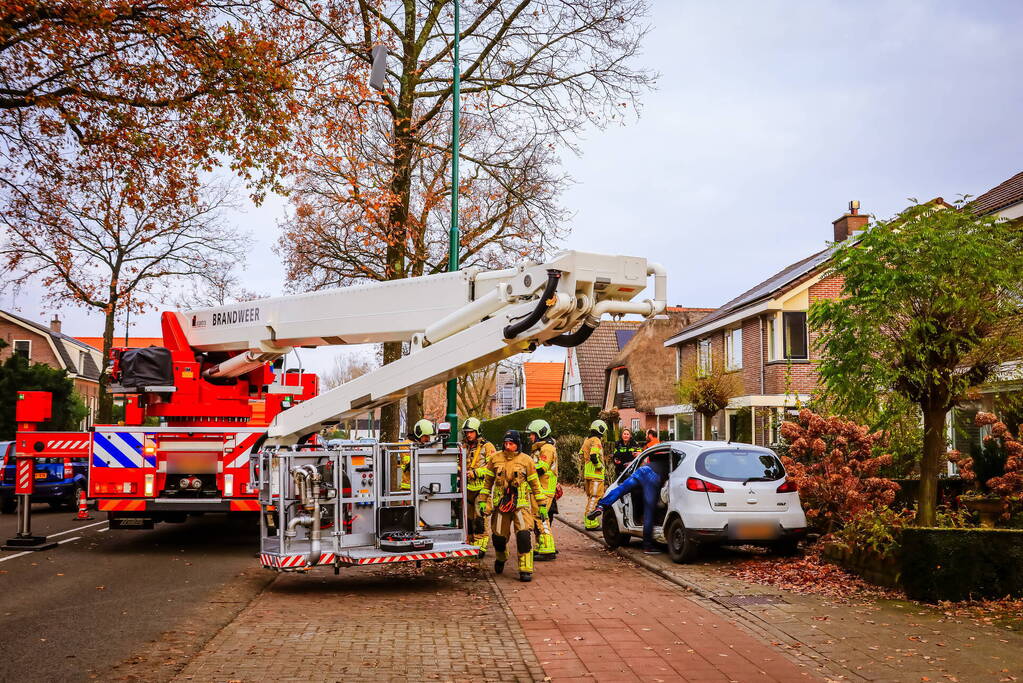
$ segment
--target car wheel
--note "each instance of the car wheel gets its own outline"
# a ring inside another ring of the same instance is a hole
[[[687,563],[693,560],[697,553],[697,544],[688,538],[685,527],[680,517],[674,517],[668,527],[666,534],[666,538],[669,556],[674,563]]]
[[[66,506],[67,502],[65,499],[58,499],[54,500],[47,501],[50,509],[55,510],[59,510]]]
[[[17,505],[17,501],[14,497],[1,499],[0,502],[0,511],[4,514],[12,514],[16,511]]]
[[[783,556],[791,556],[799,554],[798,539],[792,538],[788,538],[775,542],[772,546],[773,553]]]
[[[612,549],[627,545],[632,538],[628,535],[622,533],[619,528],[616,517],[612,509],[609,508],[604,511],[602,517],[602,535],[608,547]]]

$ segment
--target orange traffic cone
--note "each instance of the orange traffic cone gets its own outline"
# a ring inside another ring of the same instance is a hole
[[[78,507],[77,515],[73,518],[73,521],[86,521],[91,520],[94,518],[89,514],[84,490],[79,490]]]

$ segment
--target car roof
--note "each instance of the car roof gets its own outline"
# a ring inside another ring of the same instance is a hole
[[[672,447],[688,451],[726,450],[730,448],[736,450],[743,450],[747,451],[754,450],[764,452],[774,453],[773,450],[760,446],[738,442],[710,441],[684,440],[686,441],[676,441],[662,442]]]

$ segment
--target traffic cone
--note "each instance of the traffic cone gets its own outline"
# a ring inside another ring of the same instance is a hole
[[[78,507],[77,515],[73,519],[73,521],[86,521],[94,519],[89,513],[84,490],[79,490]]]

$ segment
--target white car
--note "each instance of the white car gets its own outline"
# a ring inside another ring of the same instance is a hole
[[[795,485],[787,479],[783,465],[775,453],[766,448],[745,444],[716,441],[679,441],[661,443],[637,456],[614,484],[622,483],[637,468],[654,459],[664,464],[669,476],[655,511],[654,541],[666,543],[671,560],[680,563],[692,561],[702,544],[746,544],[765,545],[785,554],[796,552],[798,542],[806,533],[806,520]],[[603,536],[609,547],[624,545],[633,537],[642,538],[644,503],[642,489],[636,489],[605,509],[602,518]]]

